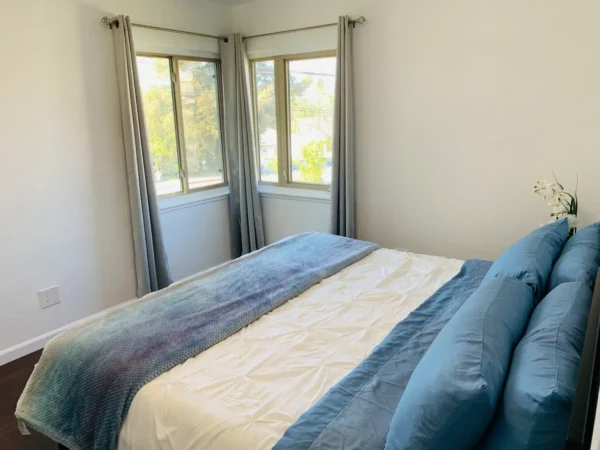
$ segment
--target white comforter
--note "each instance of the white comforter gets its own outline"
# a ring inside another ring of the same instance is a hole
[[[120,434],[119,450],[238,450],[271,449],[291,425],[335,384],[356,367],[390,331],[398,323],[459,271],[463,261],[382,249],[320,283],[226,340],[155,379],[137,393]]]

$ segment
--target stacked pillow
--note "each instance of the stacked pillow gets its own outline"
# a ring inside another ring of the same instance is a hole
[[[558,258],[568,238],[569,227],[567,220],[563,219],[535,230],[507,249],[493,264],[485,278],[498,277],[514,278],[522,281],[530,286],[538,299],[543,298],[554,264]]]
[[[516,279],[504,278],[493,278],[483,281],[480,286],[455,314],[435,339],[413,373],[394,414],[386,442],[385,450],[410,449],[471,449],[479,440],[493,416],[496,402],[501,393],[513,349],[523,334],[534,302],[533,292],[526,284]]]
[[[577,233],[568,241],[563,250],[553,269],[550,280],[550,290],[554,289],[558,285],[565,282],[584,282],[593,290],[595,283],[597,274],[597,270],[600,265],[600,222],[583,229]]]
[[[493,264],[481,285],[452,318],[432,344],[413,373],[393,417],[386,443],[386,450],[413,449],[461,449],[470,448],[479,442],[494,414],[508,371],[513,350],[523,334],[536,298],[542,298],[554,264],[568,238],[568,223],[564,220],[536,230],[511,247]]]
[[[600,260],[600,222],[584,229],[573,236],[565,246],[552,271],[550,282],[551,291],[535,310],[524,337],[515,351],[502,402],[495,420],[482,444],[482,448],[499,449],[564,449],[572,407],[577,386],[580,359],[583,348],[592,295]]]
[[[525,335],[515,350],[509,375],[501,404],[496,418],[482,444],[482,448],[503,450],[536,449],[543,450],[564,449],[572,406],[577,384],[581,352],[583,347],[592,293],[591,289],[587,284],[579,282],[568,282],[558,286],[548,294],[533,313]]]

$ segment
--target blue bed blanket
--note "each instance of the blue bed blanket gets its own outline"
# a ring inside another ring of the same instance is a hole
[[[392,330],[382,343],[356,368],[333,388],[312,408],[301,416],[297,422],[288,429],[273,450],[383,450],[391,421],[397,406],[411,375],[421,359],[443,327],[480,284],[492,263],[478,260],[469,260],[462,267],[459,273]]]
[[[217,268],[187,279],[164,290],[126,304],[72,329],[53,339],[46,347],[17,405],[16,417],[23,423],[73,450],[110,450],[116,447],[120,428],[136,393],[147,383],[163,373],[223,340],[328,277],[363,258],[378,248],[375,244],[319,233],[310,233],[292,237]]]

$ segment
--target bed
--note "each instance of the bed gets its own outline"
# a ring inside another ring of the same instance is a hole
[[[327,247],[333,238],[318,234],[309,234],[315,245],[303,243],[301,247],[292,239],[294,265],[286,276],[305,270],[315,275],[309,283],[299,282],[298,293],[285,287],[287,298],[258,311],[243,324],[238,323],[200,352],[179,355],[180,362],[128,390],[129,401],[117,430],[115,446],[120,450],[193,450],[300,448],[330,448],[316,443],[303,447],[294,433],[302,435],[313,420],[333,411],[328,399],[351,387],[353,377],[362,376],[377,355],[386,350],[386,344],[406,333],[406,344],[421,353],[401,352],[416,361],[407,370],[407,380],[427,348],[462,305],[448,306],[458,298],[465,302],[481,283],[492,263],[481,261],[464,261],[368,246],[358,247],[342,263],[337,259],[313,269],[314,254],[327,261]],[[590,448],[598,389],[597,348],[600,309],[600,294],[595,290],[581,360],[581,367],[569,430],[567,448]],[[16,412],[24,432],[30,426],[73,450],[85,447],[64,437],[75,430],[53,432],[26,410],[26,398],[37,408],[44,400],[31,379]],[[389,423],[377,431],[379,414],[392,416],[398,399],[391,395],[393,406],[379,404],[365,407],[373,421],[373,436],[385,443]],[[226,265],[201,274],[200,279],[225,273],[232,266]],[[413,332],[427,337],[429,343],[416,345],[409,335]],[[73,344],[66,339],[55,343],[55,348],[72,348]],[[174,292],[198,280],[193,278],[177,283]],[[37,376],[46,393],[50,375]],[[433,310],[440,320],[436,328],[430,325]],[[290,250],[286,249],[280,258],[290,259]],[[277,251],[267,248],[262,254],[272,255]],[[105,331],[109,318],[97,328]],[[42,369],[52,364],[41,359]],[[386,380],[373,379],[377,387]],[[123,309],[135,310],[134,302]],[[341,448],[362,448],[354,446],[341,444]],[[445,302],[449,305],[442,311],[438,307]],[[270,260],[261,270],[274,265]],[[280,279],[273,288],[280,289]],[[306,260],[299,256],[306,251]]]
[[[226,340],[152,381],[137,393],[120,434],[118,450],[215,449],[271,449],[294,422],[332,387],[357,366],[396,325],[460,270],[462,261],[385,249],[381,249],[320,283]]]

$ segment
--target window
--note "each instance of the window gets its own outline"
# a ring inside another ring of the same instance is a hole
[[[158,196],[176,195],[226,185],[222,134],[222,101],[220,91],[220,65],[218,61],[170,56],[138,55],[137,59],[152,162],[154,171],[154,178]]]
[[[326,188],[330,185],[332,174],[332,144],[336,65],[335,51],[316,54],[296,56],[285,56],[253,61],[252,65],[254,101],[256,116],[256,131],[260,162],[260,180],[264,183],[272,183],[284,186]]]

